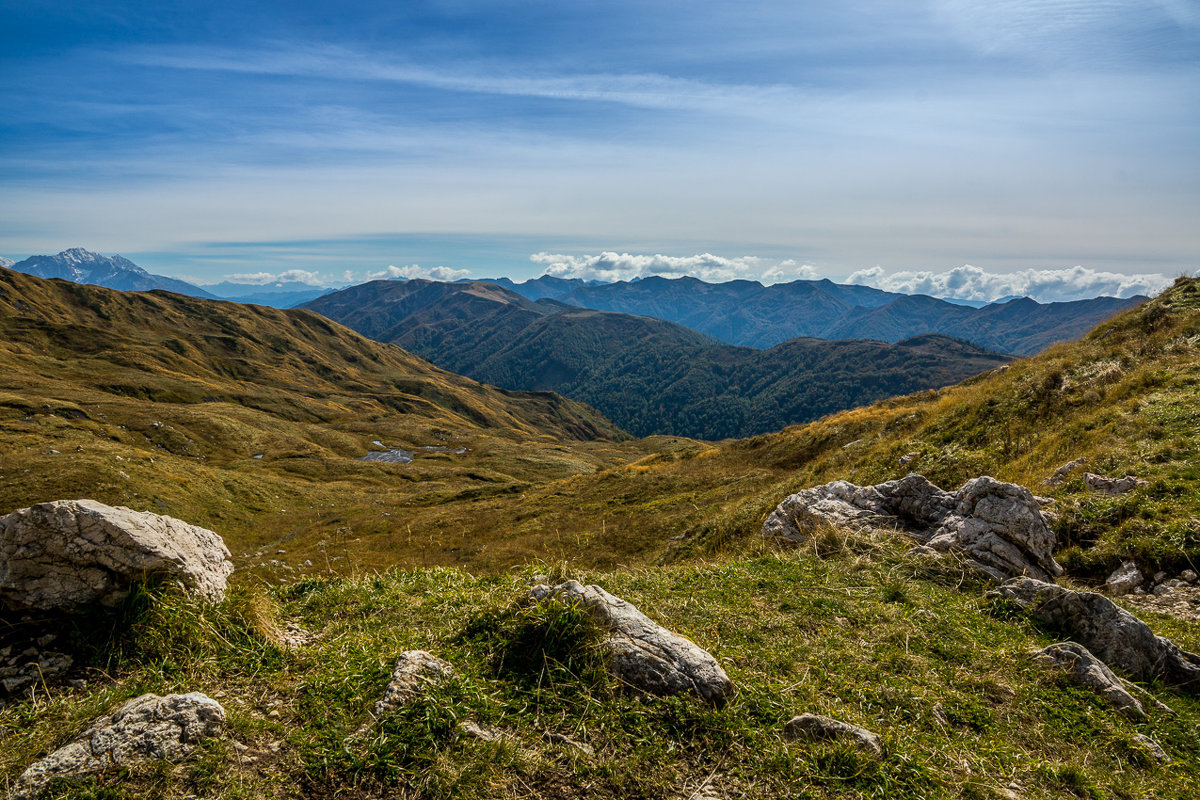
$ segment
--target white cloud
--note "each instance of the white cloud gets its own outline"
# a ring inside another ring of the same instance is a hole
[[[298,269],[293,269],[277,273],[263,272],[251,273],[229,274],[223,276],[223,281],[235,283],[258,285],[264,285],[276,283],[301,283],[316,286],[327,286],[329,281],[319,276],[317,272]]]
[[[418,265],[414,264],[401,267],[390,265],[383,270],[366,274],[368,280],[387,279],[425,279],[439,281],[454,281],[471,276],[470,270],[464,269],[458,269],[441,266],[430,268],[423,268]]]
[[[1098,271],[1080,266],[1064,269],[1026,269],[1011,273],[992,273],[970,264],[941,272],[923,271],[900,271],[889,274],[880,266],[857,271],[848,277],[847,283],[865,285],[896,292],[975,301],[989,301],[1008,296],[1028,296],[1040,302],[1066,301],[1101,296],[1129,297],[1137,294],[1154,295],[1170,284],[1172,280],[1163,274],[1126,274]]]
[[[610,282],[655,276],[674,278],[688,276],[711,282],[723,282],[737,279],[760,280],[765,283],[775,283],[782,280],[811,279],[818,277],[814,268],[791,259],[775,262],[757,256],[723,257],[707,253],[685,256],[652,255],[604,252],[597,256],[588,255],[578,256],[540,252],[530,256],[530,260],[545,267],[543,274],[564,278],[577,278]]]

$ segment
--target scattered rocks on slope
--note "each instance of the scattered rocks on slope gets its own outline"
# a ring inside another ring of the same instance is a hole
[[[820,741],[829,741],[850,743],[877,756],[882,756],[882,747],[878,736],[864,728],[823,716],[807,713],[793,718],[786,723],[784,730],[784,737],[790,740],[805,739]]]
[[[1090,490],[1113,496],[1124,494],[1149,482],[1129,475],[1119,479],[1097,475],[1089,472],[1084,475],[1085,486]]]
[[[1086,465],[1086,458],[1080,458],[1071,461],[1058,467],[1051,476],[1043,480],[1043,485],[1058,486],[1065,482],[1068,475],[1072,472]]]
[[[403,651],[396,660],[392,677],[381,699],[374,705],[372,713],[377,717],[406,705],[416,699],[424,692],[426,687],[439,684],[453,677],[455,672],[451,664],[422,650]]]
[[[1072,639],[1080,643],[1110,667],[1140,681],[1159,679],[1200,691],[1200,656],[1185,652],[1168,640],[1158,636],[1142,621],[1100,593],[1074,591],[1027,577],[1018,577],[1006,581],[991,594],[1013,601],[1039,622],[1065,632]]]
[[[74,664],[73,655],[33,646],[22,649],[16,652],[17,648],[9,646],[0,649],[0,697],[19,693],[43,683],[51,682],[65,675]]]
[[[538,601],[558,600],[578,604],[610,632],[605,644],[610,654],[609,667],[615,677],[632,687],[655,695],[671,695],[692,692],[705,701],[719,703],[732,694],[734,685],[714,657],[691,641],[657,624],[632,605],[595,585],[584,586],[574,580],[552,587],[540,584],[531,588],[530,597]]]
[[[199,742],[219,734],[225,719],[225,712],[219,703],[200,693],[163,696],[147,694],[126,703],[114,712],[98,719],[78,737],[28,768],[18,779],[10,796],[14,800],[26,800],[33,797],[54,778],[79,778],[142,761],[162,759],[177,763],[190,755]]]
[[[1051,645],[1034,654],[1034,661],[1066,670],[1074,682],[1093,689],[1103,696],[1123,713],[1135,720],[1144,720],[1146,716],[1143,706],[1130,692],[1123,681],[1081,644],[1073,642],[1065,642]]]
[[[1063,572],[1052,556],[1056,540],[1035,497],[1026,488],[984,476],[970,480],[956,492],[945,492],[917,473],[901,479],[865,488],[841,480],[807,489],[787,497],[764,522],[763,536],[798,543],[806,540],[814,529],[822,525],[849,526],[859,528],[899,528],[937,552],[961,551],[979,568],[999,580],[1018,575],[1030,575],[1046,581]]]
[[[147,580],[176,580],[188,589],[214,602],[223,598],[227,578],[234,568],[221,536],[209,530],[170,517],[101,504],[91,500],[46,502],[0,517],[0,600],[11,607],[46,611],[69,610],[84,604],[113,604],[125,596],[133,584]]]

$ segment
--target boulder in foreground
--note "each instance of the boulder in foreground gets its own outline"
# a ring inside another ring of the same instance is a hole
[[[970,480],[955,492],[946,492],[915,472],[901,479],[872,486],[859,486],[841,480],[800,491],[786,498],[767,519],[762,530],[765,537],[796,543],[805,542],[817,526],[826,525],[902,530],[924,545],[942,553],[953,551],[962,552],[978,568],[1000,580],[1019,575],[1029,575],[1046,581],[1063,572],[1052,556],[1057,537],[1048,526],[1035,497],[1024,487],[983,476]]]
[[[632,605],[595,585],[584,586],[572,580],[554,587],[539,584],[531,589],[531,598],[540,601],[557,599],[578,605],[606,628],[609,634],[605,644],[610,654],[609,667],[615,677],[632,687],[651,694],[672,695],[691,692],[707,702],[720,703],[733,693],[733,684],[714,657],[691,641],[657,624]]]
[[[126,596],[135,583],[159,580],[177,581],[187,589],[213,602],[221,600],[233,567],[228,550],[218,533],[170,517],[84,500],[44,502],[0,517],[0,601],[13,608],[49,611],[69,611],[79,606],[99,603],[111,606]]]
[[[163,759],[177,763],[191,754],[198,743],[219,733],[225,720],[225,712],[219,703],[200,693],[163,696],[148,694],[129,701],[115,711],[98,719],[85,731],[69,743],[29,767],[18,779],[10,796],[14,800],[23,800],[34,797],[52,780],[58,778],[80,778],[140,762]]]
[[[1186,652],[1170,641],[1157,635],[1142,621],[1103,595],[1092,592],[1079,592],[1026,577],[1018,577],[1005,582],[994,591],[993,595],[1013,601],[1038,622],[1063,632],[1113,669],[1139,681],[1161,680],[1165,683],[1184,686],[1193,691],[1200,691],[1200,656]]]

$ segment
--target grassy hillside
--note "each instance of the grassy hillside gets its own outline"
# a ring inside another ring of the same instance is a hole
[[[594,470],[645,452],[643,445],[616,445],[620,432],[594,410],[552,394],[507,392],[447,373],[395,347],[370,341],[311,312],[278,310],[157,293],[133,294],[36,278],[0,270],[0,512],[46,500],[81,497],[171,514],[219,530],[235,549],[302,538],[315,559],[338,539],[389,534],[397,525],[387,512],[402,504],[435,504],[446,498],[518,491],[529,483]],[[357,459],[384,446],[416,452],[412,465],[368,463]]]
[[[515,398],[481,387],[490,414],[507,415],[529,429],[490,428],[451,406],[473,384],[448,377],[418,411],[397,412],[386,398],[343,388],[344,375],[304,377],[304,357],[269,382],[240,381],[211,368],[201,380],[229,395],[211,403],[112,392],[113,385],[193,392],[193,376],[165,369],[177,352],[150,346],[160,316],[188,350],[188,371],[225,357],[206,337],[217,319],[257,336],[289,320],[300,333],[328,324],[303,313],[249,326],[268,311],[201,304],[214,318],[171,317],[181,298],[100,295],[100,310],[123,323],[111,330],[54,293],[79,291],[59,284],[2,284],[6,313],[0,471],[6,500],[90,494],[207,523],[231,539],[239,567],[230,598],[213,608],[168,592],[135,595],[122,607],[74,621],[8,619],[4,641],[52,630],[74,654],[81,684],[45,683],[31,697],[0,705],[0,791],[36,758],[68,740],[98,715],[143,692],[205,691],[228,709],[228,738],[212,740],[186,765],[152,764],[49,790],[50,798],[362,798],[946,798],[958,800],[1192,798],[1200,793],[1200,697],[1157,682],[1144,687],[1172,709],[1136,723],[1056,672],[1035,666],[1030,653],[1060,638],[997,600],[951,561],[912,558],[908,539],[830,531],[802,548],[776,551],[757,536],[763,517],[790,490],[837,478],[873,483],[917,470],[948,487],[985,472],[1052,496],[1067,582],[1084,583],[1131,554],[1150,567],[1200,563],[1200,280],[1181,280],[1164,295],[1103,325],[1084,339],[950,388],[897,398],[775,433],[719,446],[663,437],[638,442],[572,441],[534,434],[553,398]],[[633,695],[602,670],[599,631],[579,611],[522,605],[531,582],[571,578],[598,583],[713,653],[739,689],[724,706]],[[423,648],[453,663],[458,677],[378,723],[369,716],[400,650]],[[867,727],[883,739],[879,759],[842,745],[785,741],[783,723],[808,711]],[[1086,493],[1078,472],[1057,488],[1039,484],[1057,465],[1080,456],[1098,473],[1139,475],[1147,484],[1117,499]],[[468,446],[467,454],[426,450],[408,466],[354,461],[377,437],[415,447],[427,440]],[[1193,652],[1200,649],[1200,626],[1176,617],[1144,612],[1155,631]],[[335,341],[311,333],[314,351],[400,357],[334,327]],[[283,366],[248,357],[236,368],[266,376]],[[304,643],[284,644],[287,625],[312,634]],[[1137,737],[1150,736],[1169,759],[1157,761]],[[490,742],[468,734],[464,721],[495,732]],[[376,387],[371,369],[352,379]],[[138,323],[131,309],[154,308]]]
[[[648,317],[582,309],[546,301],[534,302],[485,281],[455,284],[426,281],[378,281],[331,294],[310,303],[309,307],[378,340],[393,342],[448,369],[506,388],[551,390],[592,405],[635,435],[682,435],[714,440],[762,433],[892,395],[942,386],[1004,363],[1007,358],[943,336],[922,336],[893,345],[875,341],[835,341],[796,338],[765,351],[722,344],[688,328]]]
[[[139,598],[120,616],[73,635],[90,682],[82,689],[55,686],[32,701],[1,708],[0,789],[36,757],[69,738],[98,714],[141,692],[203,691],[221,702],[229,713],[228,740],[212,740],[192,762],[176,768],[152,765],[61,788],[55,797],[356,798],[756,798],[1112,798],[1189,798],[1200,792],[1200,700],[1159,684],[1148,688],[1176,713],[1151,711],[1148,722],[1131,722],[1093,693],[1033,664],[1029,653],[1057,639],[993,602],[955,571],[907,559],[905,543],[849,539],[822,550],[744,557],[708,565],[573,575],[602,585],[714,653],[738,688],[735,697],[718,709],[691,698],[646,698],[625,691],[605,675],[596,645],[598,633],[579,612],[518,607],[538,566],[505,576],[477,578],[456,570],[412,570],[348,579],[308,579],[266,593],[243,590],[214,611],[175,597]],[[416,647],[452,662],[458,678],[375,724],[367,712],[382,694],[397,653]],[[881,736],[884,752],[879,760],[843,745],[784,741],[785,721],[807,711],[863,726]],[[1200,631],[1176,620],[1154,617],[1155,629],[1193,650],[1200,648]],[[286,620],[316,635],[310,644],[284,650],[274,631]],[[1134,737],[1153,737],[1172,759],[1160,765]],[[489,727],[500,737],[486,742],[464,732],[463,721]]]
[[[1054,499],[1061,560],[1076,577],[1099,577],[1129,555],[1147,564],[1181,570],[1200,561],[1200,281],[1183,278],[1160,297],[1107,322],[1084,338],[946,389],[915,394],[840,413],[780,432],[714,447],[681,441],[671,450],[590,476],[578,476],[534,489],[523,499],[513,532],[552,528],[591,544],[592,550],[574,557],[585,563],[595,548],[619,548],[636,553],[638,559],[671,559],[738,549],[756,538],[765,515],[791,491],[836,479],[873,484],[917,471],[950,489],[981,473],[1017,482]],[[1150,482],[1132,493],[1113,499],[1084,490],[1081,469],[1058,488],[1041,484],[1059,465],[1084,456],[1089,471],[1116,476],[1132,474]],[[476,512],[493,523],[510,512],[501,501],[483,503]],[[898,460],[909,452],[917,455],[905,465]]]

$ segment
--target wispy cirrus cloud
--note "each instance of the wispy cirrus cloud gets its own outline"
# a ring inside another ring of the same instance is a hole
[[[564,100],[609,102],[644,108],[691,110],[745,114],[765,113],[801,99],[802,93],[796,87],[780,83],[758,84],[711,82],[656,73],[597,73],[579,72],[561,75],[457,67],[432,68],[332,45],[298,48],[284,42],[274,42],[254,49],[222,50],[209,47],[141,48],[122,51],[116,57],[135,65],[169,69],[312,78],[327,80],[384,82],[424,87],[443,91]]]
[[[655,276],[674,278],[688,276],[711,282],[720,282],[738,279],[759,280],[768,283],[799,279],[812,279],[817,277],[814,267],[791,260],[771,260],[755,256],[725,257],[704,253],[688,256],[655,255],[603,252],[598,255],[568,255],[540,252],[530,256],[530,260],[545,267],[543,274],[565,278],[577,278],[610,282]]]
[[[1126,274],[1093,270],[1082,266],[1063,269],[1027,269],[1009,273],[993,273],[969,264],[944,271],[900,271],[889,273],[881,267],[860,270],[847,277],[847,283],[873,286],[888,291],[974,301],[990,301],[1009,296],[1028,296],[1040,302],[1068,301],[1100,296],[1129,297],[1140,294],[1155,295],[1171,283],[1171,278],[1161,274],[1144,273]]]

